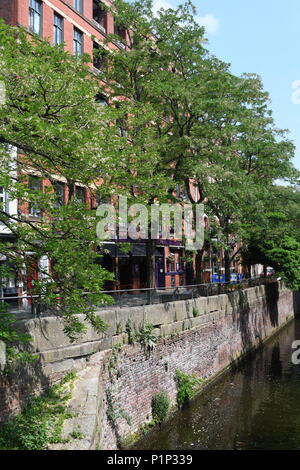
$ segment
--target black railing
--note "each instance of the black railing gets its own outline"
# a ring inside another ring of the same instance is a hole
[[[170,302],[181,300],[185,300],[216,295],[225,294],[239,290],[274,282],[278,279],[272,275],[267,277],[256,277],[232,282],[199,284],[190,285],[167,288],[144,288],[102,291],[94,294],[99,295],[105,294],[110,296],[111,302],[100,300],[95,307],[98,309],[117,307],[122,308]],[[0,301],[6,304],[8,311],[16,314],[21,313],[32,316],[37,316],[50,313],[43,304],[43,295],[33,295],[29,296],[25,295],[18,297],[0,297]]]

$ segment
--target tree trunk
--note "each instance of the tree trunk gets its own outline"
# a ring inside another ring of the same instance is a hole
[[[230,282],[230,269],[231,263],[230,254],[226,249],[224,254],[225,270],[225,282]]]
[[[251,267],[252,267],[251,263],[248,263],[247,267],[248,273],[248,277],[251,278]]]
[[[155,270],[155,240],[148,239],[146,242],[146,255],[147,277],[147,288],[151,288],[151,289],[156,287]],[[151,300],[153,291],[148,291],[148,303],[151,303]]]
[[[196,270],[196,284],[201,284],[203,280],[202,277],[202,261],[204,250],[202,249],[196,252],[195,266]]]
[[[263,265],[263,272],[265,278],[267,275],[267,266],[265,265]]]

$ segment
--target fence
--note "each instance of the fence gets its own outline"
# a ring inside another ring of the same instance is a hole
[[[277,280],[273,275],[266,277],[258,277],[240,280],[234,282],[199,284],[175,287],[176,288],[147,288],[120,290],[101,291],[98,295],[105,294],[111,296],[111,302],[105,302],[102,300],[95,306],[101,309],[108,308],[112,306],[123,308],[128,307],[156,304],[169,302],[223,294],[238,290],[274,282]],[[23,316],[36,316],[49,314],[50,312],[43,308],[43,303],[42,296],[36,295],[28,296],[24,295],[19,297],[0,297],[0,301],[6,304],[8,311]]]

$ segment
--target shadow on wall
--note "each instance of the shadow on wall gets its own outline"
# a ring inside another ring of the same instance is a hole
[[[260,328],[253,327],[251,320],[251,314],[252,314],[247,294],[247,291],[240,291],[238,301],[237,303],[234,294],[228,294],[229,301],[233,309],[233,319],[237,324],[241,334],[242,344],[244,351],[250,348],[254,345],[253,340],[262,340]],[[266,312],[264,313],[264,317],[268,317],[272,326],[276,328],[279,324],[279,314],[278,310],[279,290],[278,283],[265,284],[266,306]],[[300,302],[300,295],[299,300]]]
[[[247,296],[245,291],[239,291],[239,299],[238,304],[235,300],[235,296],[233,293],[229,293],[228,296],[229,301],[233,310],[233,319],[237,324],[241,333],[242,343],[243,349],[248,349],[252,344],[252,336],[249,322],[250,308]]]
[[[294,292],[293,293],[293,307],[294,315],[296,316],[300,316],[300,291],[296,291]]]
[[[279,322],[278,302],[279,298],[279,286],[277,282],[276,283],[272,283],[268,284],[265,285],[266,301],[267,307],[267,312],[269,316],[271,323],[272,326],[274,327],[278,326]]]
[[[43,372],[42,365],[39,358],[32,363],[19,365],[9,372],[0,374],[0,424],[8,419],[14,413],[21,410],[28,401],[30,396],[39,395],[50,386],[49,380]]]

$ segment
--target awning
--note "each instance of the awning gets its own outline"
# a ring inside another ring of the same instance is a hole
[[[124,251],[121,251],[117,244],[113,243],[105,243],[101,248],[101,252],[102,250],[104,254],[112,256],[112,257],[127,258],[129,257],[130,251],[125,253]]]
[[[107,254],[113,257],[128,258],[130,255],[136,257],[146,257],[146,245],[144,244],[131,244],[130,250],[127,252],[122,251],[118,245],[114,243],[106,243],[102,246],[102,250],[105,250],[106,254]],[[155,248],[155,256],[158,257],[163,257],[163,253],[159,250]]]

